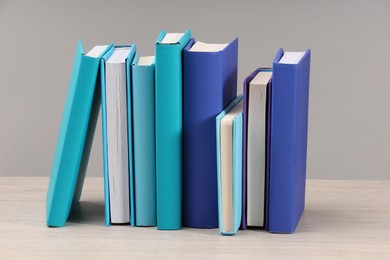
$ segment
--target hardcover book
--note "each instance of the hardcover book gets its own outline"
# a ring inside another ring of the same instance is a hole
[[[157,225],[158,229],[171,230],[176,230],[181,228],[182,224],[182,119],[182,54],[183,49],[190,39],[191,35],[190,29],[183,33],[167,33],[163,30],[158,37],[156,44],[155,82],[156,86],[155,108],[156,114],[156,175],[157,217]]]
[[[155,56],[143,56],[139,57],[138,52],[132,64],[132,93],[133,115],[134,158],[134,191],[135,213],[135,226],[154,226],[157,224],[156,201],[156,179],[155,156]]]
[[[285,52],[281,48],[277,53],[273,65],[273,72],[271,98],[270,161],[269,202],[269,231],[276,233],[290,233],[294,232],[301,216],[304,210],[305,200],[306,167],[307,145],[308,117],[309,88],[310,66],[310,58],[311,54],[310,50],[303,52]]]
[[[76,52],[64,109],[50,179],[46,200],[46,222],[48,226],[53,226],[57,227],[64,226],[71,211],[79,201],[86,171],[100,107],[99,65],[101,57],[112,49],[113,45],[96,46],[89,52],[85,55],[84,53],[81,41],[79,41]]]
[[[102,111],[103,143],[104,182],[105,194],[105,203],[106,225],[128,223],[134,226],[134,206],[133,183],[133,150],[132,127],[131,96],[131,73],[130,66],[135,55],[136,49],[136,45],[117,45],[112,52],[105,54],[101,60]]]
[[[216,169],[217,165],[217,157],[215,145],[216,141],[215,130],[216,132],[215,117],[236,97],[237,89],[237,70],[238,48],[238,38],[227,44],[208,44],[192,39],[184,49],[183,70],[183,192],[183,225],[198,228],[218,228],[218,210]]]
[[[216,117],[216,137],[217,159],[217,172],[218,194],[219,230],[222,235],[234,235],[240,226],[241,221],[242,203],[242,129],[243,131],[242,122],[242,96],[239,96],[224,110]]]
[[[270,81],[272,74],[272,69],[261,69],[256,70],[245,79],[243,88],[244,98],[244,103],[243,114],[244,122],[243,129],[244,133],[243,146],[243,173],[245,181],[244,186],[246,191],[243,195],[245,200],[245,212],[243,215],[242,227],[246,229],[246,226],[266,228],[267,214],[267,197],[268,165],[268,151],[269,115],[269,103]]]

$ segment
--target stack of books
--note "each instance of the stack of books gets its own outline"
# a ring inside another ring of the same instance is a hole
[[[155,56],[140,56],[134,44],[96,46],[85,55],[80,41],[78,43],[55,154],[47,196],[47,226],[64,226],[72,209],[76,206],[80,198],[101,103],[102,112],[105,211],[106,225],[127,223],[133,226],[156,226],[161,230],[176,230],[184,226],[196,228],[218,228],[222,235],[234,235],[238,229],[257,228],[276,233],[293,233],[304,210],[306,171],[309,85],[310,65],[310,50],[303,52],[284,52],[282,48],[277,52],[272,68],[258,68],[244,80],[243,95],[237,96],[238,38],[226,44],[208,44],[191,38],[190,29],[183,33],[167,33],[163,30],[158,37],[155,46]]]

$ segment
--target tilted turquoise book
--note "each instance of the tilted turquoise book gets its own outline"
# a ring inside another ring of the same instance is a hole
[[[47,217],[46,221],[48,226],[64,226],[72,209],[79,201],[89,158],[92,143],[100,108],[100,88],[98,79],[99,63],[101,56],[112,49],[112,45],[106,46],[101,46],[100,51],[90,56],[84,55],[81,41],[79,41],[76,52],[65,104],[63,115],[52,168],[46,201],[46,213]]]
[[[221,121],[224,116],[231,111],[234,107],[240,103],[242,99],[242,95],[240,95],[227,106],[216,118],[216,129],[217,163],[217,174],[218,196],[218,208],[219,232],[223,235],[234,235],[240,227],[241,222],[242,200],[242,145],[243,123],[242,112],[235,117],[233,121],[232,138],[233,136],[232,143],[232,177],[231,181],[232,185],[232,192],[233,212],[232,216],[224,216],[231,219],[232,219],[232,230],[226,230],[224,229],[222,205],[222,185],[221,154]]]
[[[190,29],[183,34],[167,34],[163,29],[156,42],[156,62],[155,66],[156,88],[155,104],[156,118],[156,169],[157,215],[157,225],[158,229],[169,230],[181,229],[182,199],[182,50],[190,39],[191,35]],[[179,35],[176,40],[172,40]]]
[[[157,222],[156,203],[156,179],[155,156],[155,57],[139,57],[138,52],[132,63],[132,86],[133,124],[134,152],[134,190],[135,212],[135,226],[156,226]]]
[[[115,47],[132,47],[126,59],[126,77],[127,99],[128,131],[128,140],[129,174],[130,216],[130,223],[133,227],[135,222],[134,207],[134,193],[133,164],[133,150],[132,127],[132,112],[131,81],[131,65],[136,53],[136,45],[115,45]],[[113,48],[103,56],[101,60],[100,72],[101,76],[102,108],[102,121],[103,155],[104,179],[105,216],[105,223],[107,227],[111,224],[110,211],[110,201],[108,165],[107,133],[107,121],[106,98],[106,88],[105,67],[105,63],[109,58],[115,49]]]

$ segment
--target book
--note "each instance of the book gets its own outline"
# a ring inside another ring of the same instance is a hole
[[[58,227],[64,226],[72,209],[76,206],[79,201],[86,172],[100,107],[99,66],[99,61],[104,54],[112,49],[112,45],[95,46],[92,50],[85,54],[84,53],[81,41],[79,41],[74,59],[73,67],[68,88],[67,95],[54,157],[46,200],[46,222],[48,226]]]
[[[217,171],[218,193],[219,230],[222,235],[234,235],[240,226],[241,221],[242,203],[242,132],[243,128],[242,121],[242,113],[243,107],[242,96],[240,95],[224,110],[216,117],[216,136],[217,158]]]
[[[245,230],[247,227],[247,132],[248,124],[247,126],[249,95],[249,84],[256,76],[259,72],[264,71],[273,71],[269,68],[258,68],[245,78],[243,84],[243,153],[243,159],[242,168],[243,166],[242,175],[242,181],[243,185],[242,189],[243,193],[242,198],[242,216],[241,229]],[[265,193],[266,198],[265,202],[266,213],[268,204],[268,189]],[[267,117],[269,122],[270,103],[270,98],[268,104],[267,109],[268,107]],[[269,174],[269,163],[265,163],[267,164],[266,176],[270,175]],[[267,148],[269,149],[268,141],[269,129],[267,129]],[[268,97],[270,92],[270,86],[268,86],[269,91],[268,92]],[[267,179],[266,188],[268,188],[268,181]],[[266,214],[265,222],[267,219],[267,213]],[[267,127],[270,127],[268,122]],[[267,156],[269,153],[267,150]],[[268,158],[265,160],[268,161]]]
[[[215,127],[215,117],[236,97],[237,87],[238,37],[231,42],[224,44],[209,44],[191,39],[183,51],[183,225],[188,227],[205,228],[218,228],[218,207],[216,170],[217,164]]]
[[[102,75],[102,107],[103,141],[103,148],[105,199],[106,225],[129,223],[134,226],[133,176],[132,129],[131,106],[130,84],[131,84],[130,66],[136,51],[136,45],[117,45],[112,53],[107,53],[102,59],[101,73]]]
[[[133,122],[134,154],[134,189],[135,211],[135,226],[154,226],[157,224],[156,203],[156,179],[155,156],[155,56],[143,56],[139,57],[138,52],[132,63],[132,86]]]
[[[190,39],[191,35],[190,29],[183,33],[167,33],[163,29],[157,39],[156,46],[155,82],[156,92],[155,100],[156,122],[156,180],[157,212],[157,229],[172,230],[180,229],[182,224],[181,218],[182,210],[182,104],[182,53],[183,49]]]
[[[273,63],[273,69],[271,99],[270,151],[269,207],[269,231],[276,233],[293,233],[304,210],[305,198],[306,168],[309,91],[310,65],[311,50],[304,52],[285,52],[281,48],[277,53]]]
[[[272,70],[259,70],[253,78],[247,80],[250,82],[244,85],[245,101],[245,123],[246,139],[244,140],[246,149],[246,154],[244,163],[246,164],[246,195],[247,207],[246,209],[247,225],[253,227],[264,227],[265,223],[266,209],[266,187],[267,173],[266,169],[267,153],[267,134],[268,118],[267,114],[268,110],[268,87],[272,74]]]

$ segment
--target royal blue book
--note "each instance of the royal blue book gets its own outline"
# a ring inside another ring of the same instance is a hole
[[[136,52],[136,46],[134,45],[116,45],[115,48],[128,48],[130,49],[125,60],[126,88],[126,95],[125,97],[126,101],[127,119],[125,123],[127,126],[128,172],[129,205],[125,206],[129,208],[129,222],[133,227],[135,223],[134,205],[133,164],[133,148],[132,119],[131,86],[131,64]],[[106,77],[106,63],[114,52],[114,48],[113,48],[103,56],[101,60],[100,72],[101,76],[102,110],[102,128],[103,150],[104,187],[105,209],[105,223],[108,227],[112,222],[111,212],[110,193],[109,166],[110,161],[109,160],[107,124],[107,100]]]
[[[134,154],[134,191],[135,213],[135,226],[154,226],[157,224],[156,203],[156,181],[155,158],[155,56],[143,57],[139,57],[138,52],[132,63],[132,86],[133,124]]]
[[[215,120],[216,116],[236,97],[237,89],[238,38],[227,44],[207,44],[191,39],[184,49],[183,68],[183,225],[196,228],[218,228],[218,205],[217,182],[216,176],[217,170],[216,138],[215,133],[216,129]]]
[[[242,213],[242,148],[243,142],[242,133],[243,129],[242,106],[242,95],[240,95],[229,104],[216,118],[216,139],[217,161],[217,173],[218,195],[218,212],[219,232],[223,235],[234,235],[240,226]]]
[[[79,41],[75,56],[63,114],[49,184],[46,201],[46,222],[48,226],[53,226],[57,227],[64,226],[72,209],[78,204],[80,198],[86,172],[100,107],[100,100],[99,61],[104,54],[112,49],[113,45],[103,46],[95,46],[90,52],[85,55],[83,49],[81,41]]]
[[[190,39],[191,35],[190,29],[183,33],[172,33],[168,34],[163,30],[158,37],[156,44],[155,82],[156,86],[155,107],[156,115],[156,166],[157,228],[164,230],[176,230],[181,228],[182,224],[182,128],[182,53],[183,49]]]
[[[281,48],[277,53],[273,63],[273,74],[271,92],[270,158],[269,203],[269,231],[275,233],[293,233],[296,229],[297,225],[304,210],[305,200],[306,167],[307,145],[308,117],[309,88],[310,66],[310,58],[311,54],[310,50],[299,53],[284,52]]]

